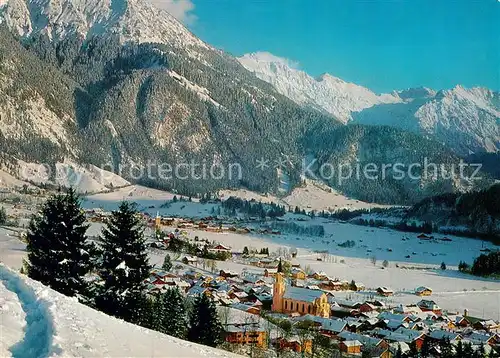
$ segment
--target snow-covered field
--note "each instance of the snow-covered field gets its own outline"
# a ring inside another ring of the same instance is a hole
[[[0,262],[8,266],[16,269],[20,269],[22,265],[22,260],[26,253],[26,245],[18,239],[14,232],[0,227]]]
[[[232,196],[247,200],[251,200],[260,201],[264,203],[271,203],[271,202],[293,208],[296,206],[303,208],[307,211],[316,210],[314,211],[345,209],[365,209],[383,206],[381,205],[364,202],[347,197],[321,183],[311,180],[306,180],[305,186],[296,188],[288,195],[282,198],[267,194],[265,195],[243,189],[233,190],[222,190],[218,193],[223,201]],[[130,185],[108,193],[101,193],[87,196],[85,206],[89,208],[95,208],[100,207],[106,210],[114,209],[121,200],[135,201],[141,208],[146,209],[152,206],[157,209],[168,200],[171,200],[175,194],[138,185]],[[160,213],[167,214],[168,211],[160,210]],[[198,201],[193,198],[193,203]],[[186,213],[178,213],[178,215],[182,215]]]
[[[120,202],[125,200],[127,201],[136,202],[139,206],[140,210],[150,207],[158,207],[167,201],[173,199],[174,194],[167,192],[136,185],[131,185],[119,189],[112,192],[95,194],[85,197],[83,203],[82,203],[85,208],[100,208],[107,211],[114,210],[119,206]]]
[[[493,244],[474,239],[446,235],[452,241],[442,241],[443,235],[435,234],[435,240],[419,240],[417,234],[401,232],[384,228],[364,227],[317,217],[306,221],[296,221],[300,216],[286,213],[285,220],[302,225],[323,225],[325,232],[324,237],[309,237],[291,234],[262,236],[253,234],[242,235],[230,232],[218,233],[195,230],[190,230],[190,235],[226,244],[237,250],[241,250],[246,246],[258,249],[268,247],[272,252],[282,248],[297,248],[299,253],[298,260],[303,267],[309,266],[314,270],[323,271],[332,277],[364,283],[368,287],[388,286],[397,291],[408,292],[422,285],[429,286],[434,289],[433,299],[445,309],[460,311],[467,308],[472,315],[484,316],[498,319],[500,314],[500,281],[493,281],[459,273],[455,268],[460,261],[470,262],[480,254],[482,249],[496,249]],[[210,215],[216,204],[203,205],[197,202],[183,202],[171,203],[161,208],[165,201],[172,198],[172,194],[146,189],[133,189],[125,188],[118,192],[89,196],[85,206],[99,204],[108,209],[116,207],[118,201],[124,198],[137,202],[142,210],[154,215],[158,212],[165,216],[201,217]],[[236,196],[249,199],[294,204],[293,197],[304,207],[303,196],[307,193],[317,195],[328,195],[321,186],[309,181],[305,188],[297,189],[290,196],[279,201],[271,196],[262,196],[246,191],[222,191],[223,197]],[[391,299],[398,303],[415,303],[420,299],[412,294],[399,293]],[[220,262],[218,267],[230,269],[240,272],[245,268],[254,270],[255,268],[232,262]],[[329,255],[326,261],[316,261],[320,255],[314,252],[327,250]],[[332,201],[327,197],[324,202],[320,201],[309,209],[317,209]],[[339,247],[347,240],[355,241],[354,247]],[[94,234],[99,233],[99,226],[94,224],[90,231]],[[448,266],[448,270],[443,271],[438,268],[443,261]],[[389,267],[382,269],[382,263],[386,259],[389,263]],[[376,266],[371,262],[376,258]]]
[[[92,193],[108,191],[110,187],[120,187],[130,185],[128,181],[115,174],[92,165],[84,166],[79,165],[70,161],[59,162],[52,166],[36,163],[30,163],[19,160],[18,163],[17,176],[22,180],[29,181],[38,184],[48,184],[66,187],[72,187],[81,193]]]
[[[262,237],[232,233],[215,233],[196,230],[190,230],[190,235],[208,239],[228,245],[237,250],[241,250],[246,246],[257,249],[268,247],[271,252],[284,248],[298,248],[297,261],[304,267],[308,266],[314,271],[323,271],[331,277],[365,284],[368,290],[375,289],[380,286],[387,286],[398,292],[395,296],[391,297],[389,303],[396,304],[404,304],[417,303],[421,298],[413,294],[414,289],[420,286],[427,286],[433,289],[432,299],[443,308],[452,311],[462,312],[468,308],[470,315],[496,319],[500,319],[500,281],[485,279],[460,273],[451,265],[444,271],[439,269],[440,261],[436,259],[434,264],[415,263],[390,260],[388,268],[382,268],[383,254],[378,257],[375,266],[369,258],[355,257],[355,251],[350,257],[345,254],[349,249],[343,251],[327,257],[326,261],[318,261],[319,255],[301,245],[302,241],[284,240],[274,236]],[[481,246],[481,242],[477,240],[456,238],[464,241],[457,245],[457,241],[453,242],[448,246],[439,247],[449,254],[448,258],[463,259],[471,260],[476,254]],[[241,272],[245,269],[249,271],[263,271],[263,269],[231,261],[218,262],[218,268]],[[157,254],[152,256],[152,263],[160,264],[162,259]],[[348,295],[353,296],[352,292],[345,293],[335,292],[336,296],[344,297]],[[363,229],[357,226],[350,225],[350,230]],[[394,254],[393,258],[402,257],[396,252],[386,254]],[[469,245],[474,246],[469,250],[460,249]],[[344,227],[348,224],[338,224]],[[391,238],[390,234],[386,240]]]
[[[347,197],[341,193],[317,181],[311,180],[306,180],[306,186],[295,188],[290,194],[283,199],[289,206],[293,208],[296,206],[310,210],[323,211],[334,211],[338,209],[347,209],[351,210],[358,209],[368,209],[376,207],[383,207],[383,205],[369,203]]]
[[[315,218],[305,222],[296,222],[301,225],[323,225],[325,232],[324,237],[302,237],[298,235],[273,235],[269,237],[276,243],[294,247],[300,247],[315,251],[328,250],[330,254],[335,255],[360,258],[375,258],[382,261],[426,264],[433,265],[439,265],[443,262],[450,266],[457,266],[460,261],[470,262],[481,253],[480,249],[496,249],[492,243],[474,239],[447,235],[435,234],[435,240],[422,240],[417,238],[417,234],[397,231],[386,228],[367,227],[320,218]],[[354,247],[344,247],[338,246],[348,240],[354,241]],[[292,220],[297,215],[287,214],[287,219]],[[453,241],[440,241],[445,237]]]
[[[242,250],[246,246],[257,249],[268,247],[271,252],[284,248],[298,248],[297,261],[304,267],[308,266],[315,271],[323,271],[333,278],[364,283],[368,289],[374,289],[380,286],[387,286],[399,292],[389,300],[393,303],[416,303],[421,299],[411,293],[416,287],[424,285],[432,288],[434,292],[431,297],[444,309],[461,312],[467,307],[471,315],[482,316],[498,320],[500,312],[500,281],[489,280],[459,273],[448,259],[448,270],[443,271],[438,268],[443,256],[420,255],[425,258],[435,259],[433,263],[402,262],[397,260],[404,255],[397,252],[399,246],[393,245],[393,252],[382,251],[374,251],[377,261],[375,265],[367,258],[360,255],[356,256],[357,249],[342,248],[322,261],[316,259],[321,256],[307,248],[308,240],[292,240],[289,236],[270,236],[242,235],[234,233],[218,233],[195,230],[189,230],[190,236],[196,236],[228,245],[237,250]],[[417,247],[434,245],[445,253],[447,258],[471,260],[479,252],[481,241],[462,238],[453,238],[454,241],[435,244],[427,242],[421,245],[414,238]],[[0,232],[0,260],[12,267],[20,268],[25,245],[13,236],[5,236],[5,232]],[[366,231],[364,227],[338,223],[338,229],[342,230],[342,240],[347,239],[354,235],[376,235],[375,244],[380,240],[400,242],[399,236],[390,230]],[[245,269],[252,271],[263,271],[258,268],[231,261],[217,263],[219,268],[241,272]],[[160,264],[163,258],[161,252],[151,253],[151,263]],[[102,225],[93,223],[88,231],[89,235],[98,235]],[[389,267],[383,269],[382,265],[385,255],[393,255],[389,262]],[[352,295],[353,294],[336,292],[336,296]]]
[[[29,187],[32,187],[32,185],[16,178],[7,172],[2,170],[0,170],[0,188],[12,189],[13,188],[21,188],[25,185]]]
[[[469,309],[469,315],[494,319],[500,319],[500,281],[495,281],[462,274],[455,270],[425,269],[416,269],[398,268],[391,262],[388,268],[383,269],[380,259],[375,266],[367,259],[338,256],[333,257],[331,262],[317,262],[318,255],[299,248],[297,260],[303,267],[309,266],[313,271],[322,271],[331,277],[349,281],[354,280],[365,285],[370,292],[380,286],[388,286],[399,293],[389,299],[390,304],[416,304],[421,298],[411,293],[419,286],[427,286],[433,289],[432,299],[445,310],[461,312],[465,309]],[[230,236],[222,235],[225,239],[219,241],[235,246],[248,245],[256,248],[268,247],[272,250],[282,246],[265,242],[258,239],[248,240],[231,240]],[[219,268],[240,272],[244,269],[251,271],[258,271],[263,269],[228,261],[218,263]],[[354,294],[350,292],[335,292],[335,297],[345,297],[354,295],[356,299],[366,298],[368,294]]]
[[[37,282],[18,274],[0,264],[0,304],[1,314],[0,327],[1,331],[0,356],[35,357],[43,356],[52,357],[60,356],[67,357],[170,357],[174,358],[219,357],[237,357],[234,354],[174,338],[160,333],[136,326],[103,314],[79,303],[75,299],[64,296]]]

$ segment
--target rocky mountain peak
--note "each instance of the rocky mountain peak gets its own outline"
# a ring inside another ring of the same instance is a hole
[[[21,36],[28,37],[41,33],[45,33],[53,40],[57,41],[75,33],[86,39],[96,35],[111,34],[118,35],[122,42],[135,42],[139,43],[152,42],[169,44],[175,46],[209,48],[206,44],[191,33],[178,21],[166,11],[158,9],[145,0],[49,0],[42,2],[31,0],[3,0],[2,17],[7,26]]]

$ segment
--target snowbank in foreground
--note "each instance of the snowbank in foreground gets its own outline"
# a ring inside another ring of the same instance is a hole
[[[19,332],[22,322],[13,322],[14,318],[22,319],[22,315],[18,310],[0,321],[1,332],[9,332],[10,343],[17,347],[28,348],[29,344],[38,344],[34,341],[30,341],[29,327],[33,325],[33,321],[28,318],[30,315],[38,317],[37,327],[47,327],[38,332],[50,332],[49,340],[36,346],[48,350],[49,356],[78,357],[170,357],[174,358],[221,357],[237,357],[236,355],[223,351],[181,340],[128,323],[103,314],[79,303],[75,299],[67,297],[37,282],[18,274],[4,266],[0,264],[0,278],[4,283],[8,281],[0,291],[4,294],[5,287],[16,294],[2,295],[2,308],[6,305],[14,307],[21,305],[26,315],[27,327],[21,336],[21,340],[16,343],[12,339],[19,338]],[[2,357],[11,347],[0,346],[0,353]],[[45,306],[47,313],[42,315]]]
[[[11,356],[9,348],[19,341],[21,341],[24,335],[23,330],[25,323],[25,314],[17,298],[16,294],[8,290],[0,280],[0,324],[1,322],[0,331],[0,357],[7,357]]]

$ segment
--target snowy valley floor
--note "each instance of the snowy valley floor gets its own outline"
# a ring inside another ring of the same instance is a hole
[[[266,247],[273,251],[283,248],[298,248],[297,260],[303,268],[307,266],[316,271],[323,271],[331,277],[363,283],[370,290],[380,286],[388,286],[396,291],[395,296],[385,299],[391,304],[407,304],[419,302],[420,298],[411,293],[415,288],[422,285],[431,287],[434,291],[430,298],[444,309],[459,312],[468,309],[470,315],[498,320],[500,316],[500,282],[462,274],[455,269],[460,260],[470,262],[481,253],[481,249],[496,249],[492,244],[472,239],[448,236],[452,241],[422,241],[416,238],[416,234],[404,233],[386,229],[359,226],[317,218],[300,225],[324,225],[326,235],[322,238],[300,237],[294,234],[262,236],[253,234],[219,233],[188,229],[189,236],[219,242],[240,251],[245,247],[260,249]],[[54,355],[89,357],[101,356],[186,357],[231,357],[230,353],[196,345],[125,323],[88,308],[37,283],[23,277],[22,281],[35,292],[36,299],[46,303],[50,314],[53,330],[50,353]],[[209,216],[214,205],[191,202],[180,202],[163,205],[174,196],[169,193],[135,186],[121,189],[112,193],[89,196],[82,205],[87,208],[115,209],[120,200],[127,199],[138,203],[140,209],[153,215],[199,217]],[[12,349],[26,338],[28,312],[26,303],[11,286],[0,282],[0,298],[1,328],[0,356],[10,355]],[[25,253],[25,246],[11,230],[0,228],[0,262],[16,270],[20,269]],[[218,263],[218,269],[230,269],[240,273],[244,270],[257,271],[261,269],[233,260]],[[350,297],[357,300],[365,299],[369,293],[335,292],[336,297]],[[163,261],[164,252],[155,251],[150,254],[151,263],[159,265]],[[92,223],[88,235],[98,235],[103,225]],[[330,254],[325,261],[316,261],[319,256],[315,250],[328,250]],[[356,245],[350,248],[337,246],[347,240],[354,240]],[[438,269],[443,260],[449,268],[445,272]],[[295,221],[294,215],[287,213],[285,220]],[[389,267],[382,269],[382,260],[389,260]],[[371,261],[371,256],[377,257],[376,266]]]
[[[299,241],[280,238],[261,237],[231,233],[216,233],[189,229],[189,235],[193,237],[197,235],[201,239],[205,238],[228,245],[237,250],[242,250],[244,246],[257,249],[268,247],[271,252],[283,248],[293,247],[298,249],[297,261],[304,267],[308,266],[315,271],[323,271],[331,277],[362,283],[371,291],[380,286],[387,286],[396,291],[395,295],[384,300],[391,304],[406,304],[417,303],[421,298],[413,294],[416,287],[427,286],[433,289],[432,299],[441,307],[450,311],[462,312],[467,308],[471,316],[500,319],[500,281],[482,278],[460,273],[453,264],[462,259],[472,261],[482,244],[477,240],[458,238],[448,246],[443,245],[439,248],[447,253],[448,270],[443,271],[438,268],[443,256],[421,255],[420,260],[429,259],[429,263],[401,261],[406,250],[402,253],[381,251],[374,251],[378,258],[375,265],[359,251],[344,249],[337,254],[329,255],[326,261],[317,261],[319,255],[307,248],[310,243],[306,241]],[[240,273],[244,270],[251,271],[263,271],[263,269],[233,261],[218,262],[218,269],[232,270]],[[379,244],[389,245],[387,240],[391,240],[398,244],[401,233],[395,233],[385,229],[380,231],[389,235],[379,237]],[[357,300],[365,298],[370,293],[334,292],[337,297],[351,297]],[[152,264],[161,265],[164,255],[156,253],[150,255]],[[362,235],[366,228],[352,225],[341,224],[343,229],[350,226],[349,230],[358,230],[358,235]],[[382,268],[382,260],[392,257],[387,268]],[[464,249],[465,244],[472,246]],[[457,245],[458,240],[465,240]],[[361,257],[356,257],[357,251]]]
[[[316,260],[318,255],[299,247],[298,261],[302,267],[308,266],[317,271],[323,271],[330,276],[345,280],[352,280],[365,284],[367,288],[374,289],[380,286],[388,286],[398,292],[386,300],[392,304],[402,303],[407,304],[419,302],[420,298],[411,293],[416,287],[424,285],[431,287],[434,291],[431,298],[444,309],[461,312],[465,309],[469,310],[470,315],[495,319],[500,319],[500,282],[476,277],[459,273],[454,267],[443,272],[435,265],[399,263],[413,268],[396,267],[396,262],[391,261],[388,268],[382,269],[380,259],[375,266],[368,259],[342,256],[331,256],[330,262],[320,262]],[[247,246],[256,248],[267,247],[272,251],[285,246],[260,238],[247,235],[223,234],[200,232],[192,232],[192,235],[199,235],[231,246],[235,248]],[[12,244],[13,238],[8,238],[6,246],[6,237],[0,234],[0,261],[4,262],[13,268],[20,269],[24,243]],[[249,271],[258,271],[262,269],[232,261],[218,262],[218,269],[230,269],[240,273],[245,269]],[[362,299],[365,295],[361,293],[354,294],[350,292],[335,292],[336,297],[350,296],[356,299]],[[161,265],[163,254],[152,253],[150,257],[153,264]]]
[[[500,281],[480,278],[458,272],[456,266],[461,259],[470,262],[478,255],[483,244],[478,240],[452,237],[453,242],[428,243],[420,244],[413,234],[410,240],[402,242],[401,238],[406,234],[384,229],[374,229],[347,224],[331,223],[325,225],[326,234],[338,238],[336,242],[342,242],[348,239],[357,240],[359,244],[353,248],[342,248],[332,244],[325,245],[318,240],[307,238],[297,241],[293,235],[270,236],[242,235],[234,233],[218,233],[195,230],[189,230],[189,235],[228,245],[237,250],[242,250],[244,246],[259,249],[267,246],[272,252],[282,248],[294,247],[298,249],[298,261],[302,267],[310,266],[312,270],[323,271],[331,277],[363,283],[367,288],[374,289],[380,286],[387,286],[398,292],[387,300],[391,303],[416,303],[421,299],[411,293],[417,286],[428,286],[435,290],[431,298],[444,309],[461,312],[465,309],[469,310],[470,315],[500,320]],[[0,260],[10,267],[20,269],[26,246],[11,233],[0,229]],[[218,262],[218,268],[232,269],[237,272],[260,269],[233,261]],[[327,248],[332,252],[326,261],[317,261],[318,255],[312,251]],[[102,226],[98,224],[92,224],[88,235],[98,235]],[[160,264],[163,259],[163,255],[151,254],[152,263]],[[448,270],[443,271],[438,268],[442,260],[448,264]],[[389,262],[389,267],[382,269],[382,262],[386,258]],[[352,293],[336,292],[337,296],[352,296]],[[418,254],[408,259],[404,256],[418,250]],[[377,256],[377,264],[372,265],[371,256]],[[363,240],[363,244],[371,248],[360,247],[359,240]],[[393,251],[388,253],[385,247],[391,247]],[[484,243],[485,247],[493,246],[488,243]],[[356,299],[364,298],[356,294]]]

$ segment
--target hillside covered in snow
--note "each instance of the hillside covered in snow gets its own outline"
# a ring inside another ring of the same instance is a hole
[[[5,357],[13,356],[20,357],[105,357],[170,357],[175,358],[218,357],[223,358],[238,357],[231,353],[185,341],[134,325],[99,312],[77,302],[75,298],[65,296],[0,264],[0,329],[2,336],[0,343],[0,356]]]

